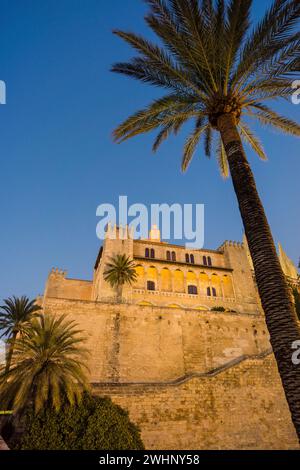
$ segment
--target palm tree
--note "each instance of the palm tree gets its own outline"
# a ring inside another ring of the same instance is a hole
[[[15,342],[18,335],[22,335],[28,326],[30,321],[37,312],[41,310],[41,307],[36,304],[34,300],[29,300],[25,295],[19,298],[14,296],[12,298],[4,299],[4,305],[0,306],[0,331],[1,332],[0,338],[7,337],[8,346],[8,350],[6,358],[6,371],[8,372],[10,368]]]
[[[122,294],[123,288],[125,284],[131,284],[135,282],[137,278],[137,274],[135,268],[136,266],[132,260],[124,254],[117,254],[116,256],[112,257],[110,263],[106,263],[106,269],[104,272],[104,279],[109,282],[112,287],[116,289],[116,296],[117,302],[121,302],[122,298]]]
[[[59,317],[44,315],[32,320],[31,326],[22,337],[16,339],[11,369],[0,376],[0,387],[1,405],[16,411],[24,409],[29,403],[33,402],[36,412],[40,411],[43,406],[48,404],[58,411],[65,397],[72,405],[79,400],[83,391],[88,387],[84,362],[87,356],[87,351],[82,347],[83,338],[74,321],[67,320],[65,315]]]
[[[205,155],[210,156],[214,147],[223,177],[231,175],[254,266],[257,283],[275,356],[295,427],[300,439],[300,369],[291,362],[291,344],[300,339],[295,310],[286,280],[279,263],[271,232],[241,140],[249,143],[261,159],[266,160],[266,155],[258,138],[248,125],[248,121],[254,120],[288,134],[300,136],[300,125],[281,115],[264,102],[278,98],[288,98],[292,92],[292,79],[299,73],[300,59],[300,35],[298,25],[300,13],[300,0],[274,0],[263,18],[257,25],[250,26],[251,0],[146,0],[151,10],[145,18],[146,22],[159,39],[159,46],[134,33],[115,30],[115,34],[124,40],[139,53],[129,62],[115,64],[111,70],[167,90],[167,94],[131,116],[114,131],[115,141],[121,142],[136,135],[158,129],[159,133],[153,145],[154,152],[169,135],[176,134],[187,121],[194,121],[194,129],[186,140],[183,151],[182,170],[186,170],[203,135]]]

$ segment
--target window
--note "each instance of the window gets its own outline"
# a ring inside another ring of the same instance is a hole
[[[147,281],[147,290],[151,291],[155,291],[155,282],[153,281]]]
[[[172,260],[171,259],[171,255],[170,251],[167,251],[167,252],[166,256],[168,261]]]
[[[209,257],[207,258],[208,264],[208,266],[212,266],[212,262],[211,257]]]
[[[187,254],[185,255],[186,263],[195,264],[195,262],[194,255],[192,254]]]
[[[155,253],[154,249],[151,249],[150,252],[150,258],[154,259],[155,257]]]
[[[217,296],[216,292],[216,288],[213,287],[212,290],[212,294],[215,298]]]
[[[173,250],[172,255],[172,261],[176,261],[176,254]]]
[[[189,285],[188,288],[188,294],[197,295],[198,291],[197,293],[197,286],[193,285]]]
[[[205,256],[203,256],[203,263],[206,267],[207,265],[207,257]]]
[[[145,257],[148,258],[149,258],[149,248],[146,248],[145,251]]]
[[[207,296],[211,296],[211,291],[210,287],[207,287]]]

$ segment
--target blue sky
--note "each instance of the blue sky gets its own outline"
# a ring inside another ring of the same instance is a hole
[[[1,238],[0,249],[0,299],[15,294],[33,296],[42,293],[49,270],[54,266],[66,269],[71,277],[90,278],[100,242],[96,237],[96,207],[103,202],[116,203],[119,195],[128,195],[129,203],[204,203],[206,208],[205,227],[205,247],[216,248],[225,239],[241,240],[243,230],[231,181],[223,181],[220,177],[214,160],[209,161],[198,152],[188,172],[183,176],[180,171],[180,163],[183,135],[166,143],[155,157],[151,152],[152,136],[142,136],[121,145],[113,144],[111,137],[112,129],[130,113],[143,106],[158,95],[158,91],[109,72],[112,63],[126,59],[132,55],[131,50],[110,32],[113,28],[128,29],[149,35],[143,21],[145,6],[141,0],[0,0],[0,79],[5,81],[7,86],[7,104],[0,107],[1,136],[0,141],[1,182],[0,189]],[[300,223],[299,210],[299,177],[300,171],[299,142],[294,138],[259,130],[270,159],[268,163],[262,163],[247,149],[259,189],[276,242],[281,241],[287,253],[296,263],[300,255],[299,236]],[[279,109],[295,119],[299,119],[300,105],[286,104]],[[255,17],[259,16],[270,1],[254,0]]]

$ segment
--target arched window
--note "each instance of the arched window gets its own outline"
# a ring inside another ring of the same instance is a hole
[[[155,291],[155,282],[153,281],[147,281],[147,290],[151,291]]]
[[[173,250],[172,255],[172,261],[176,261],[176,254]]]
[[[191,264],[195,264],[194,256],[192,253],[190,256],[190,260]]]
[[[186,263],[190,263],[190,259],[189,254],[187,254],[185,255]]]
[[[207,296],[211,296],[211,291],[210,287],[207,287]]]
[[[207,265],[207,257],[205,256],[203,256],[203,263],[206,267]]]
[[[193,285],[189,285],[188,288],[188,294],[195,295],[199,294],[198,293],[197,288],[197,286]]]
[[[146,248],[145,251],[145,257],[148,258],[149,258],[149,248]]]
[[[171,255],[170,251],[167,251],[166,256],[168,261],[172,260],[171,259]]]
[[[217,289],[213,287],[212,290],[212,296],[216,297],[217,295],[216,290]]]
[[[154,259],[155,257],[155,253],[154,249],[151,249],[150,252],[150,258]]]
[[[207,258],[208,266],[212,266],[212,261],[210,256]]]

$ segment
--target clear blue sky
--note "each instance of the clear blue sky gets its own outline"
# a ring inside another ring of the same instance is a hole
[[[33,296],[42,293],[49,270],[54,266],[67,269],[70,277],[90,278],[100,242],[96,237],[96,207],[103,202],[116,202],[118,195],[127,194],[131,203],[204,203],[206,208],[205,247],[216,248],[225,239],[242,240],[242,226],[231,182],[220,179],[215,160],[209,161],[200,155],[196,156],[187,174],[181,175],[180,162],[183,137],[173,139],[164,145],[155,157],[151,152],[151,136],[142,136],[121,145],[113,144],[111,137],[112,129],[131,112],[146,104],[158,93],[154,89],[109,72],[111,64],[131,56],[131,50],[110,32],[113,28],[130,29],[149,35],[143,21],[145,6],[141,0],[0,0],[0,79],[7,83],[7,104],[0,107],[1,136],[0,141],[1,180],[0,189],[1,238],[0,251],[0,299],[15,294]],[[299,179],[300,171],[299,140],[262,130],[260,134],[270,158],[269,163],[262,163],[248,151],[259,189],[276,241],[280,240],[289,255],[296,263],[300,254]],[[281,110],[295,119],[299,119],[300,105],[285,104]],[[270,2],[266,0],[254,0],[254,11],[256,18]]]

